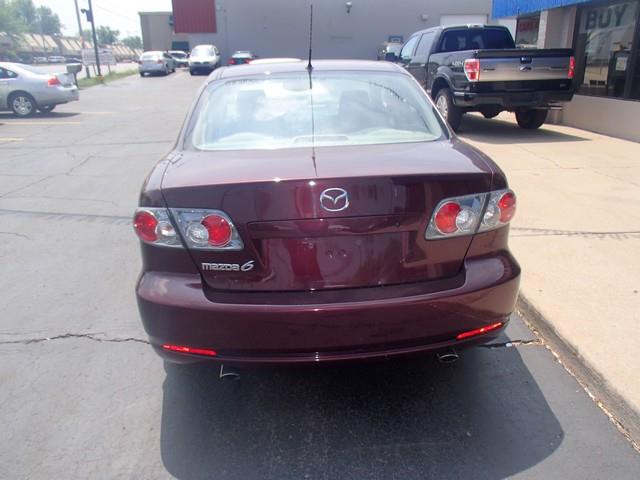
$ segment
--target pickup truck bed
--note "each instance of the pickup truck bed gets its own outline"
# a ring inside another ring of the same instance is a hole
[[[522,128],[537,128],[543,124],[548,110],[573,99],[573,58],[571,49],[516,49],[509,31],[502,26],[468,26],[438,27],[413,34],[402,49],[400,60],[433,98],[439,110],[455,131],[458,127],[463,114],[470,111],[479,111],[489,119],[504,110],[514,111],[519,124]],[[483,45],[502,48],[482,48]]]

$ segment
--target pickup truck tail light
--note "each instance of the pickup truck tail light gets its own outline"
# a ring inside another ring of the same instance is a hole
[[[515,214],[516,206],[516,197],[512,190],[506,189],[487,193],[468,195],[444,199],[435,208],[425,233],[425,239],[433,240],[477,233],[492,230],[508,224]]]
[[[244,245],[236,228],[227,214],[218,210],[178,208],[174,209],[140,207],[135,211],[133,224],[135,232],[143,242],[159,246],[183,248],[185,241],[187,248],[202,250],[243,250]]]
[[[479,81],[480,75],[480,59],[466,59],[464,63],[464,71],[467,78],[469,82],[475,82]]]
[[[575,75],[575,57],[573,56],[571,56],[569,60],[568,79],[573,79]]]

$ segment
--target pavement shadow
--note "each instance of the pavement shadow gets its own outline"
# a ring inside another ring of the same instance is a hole
[[[441,365],[433,357],[360,366],[245,371],[240,381],[219,382],[215,366],[186,366],[166,364],[161,432],[161,451],[164,467],[177,479],[390,479],[459,478],[502,479],[527,469],[551,455],[563,441],[564,432],[515,348],[478,348],[463,352],[464,356],[455,365]]]
[[[13,120],[33,120],[41,118],[53,119],[58,118],[67,118],[76,116],[80,114],[80,112],[58,112],[55,111],[51,112],[38,112],[28,117],[19,117],[10,112],[4,112],[0,113],[0,121],[9,121],[9,124]]]
[[[591,141],[589,137],[584,137],[563,133],[545,128],[544,124],[540,129],[534,130],[526,130],[522,129],[514,122],[505,121],[496,118],[492,119],[486,119],[478,115],[472,115],[466,114],[463,118],[459,131],[459,135],[463,138],[483,143],[496,144],[541,143]]]

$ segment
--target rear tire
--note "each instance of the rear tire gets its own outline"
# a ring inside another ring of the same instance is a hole
[[[436,106],[439,111],[448,123],[453,131],[458,131],[462,118],[463,113],[462,110],[454,105],[452,94],[448,88],[443,88],[437,92],[435,100]]]
[[[515,112],[516,120],[520,128],[525,129],[537,129],[545,123],[547,117],[548,110],[540,109],[526,109],[524,110],[519,110]]]
[[[17,92],[10,95],[9,100],[9,105],[11,109],[14,114],[20,117],[28,117],[32,115],[36,112],[37,106],[35,99],[29,94],[25,92]]]

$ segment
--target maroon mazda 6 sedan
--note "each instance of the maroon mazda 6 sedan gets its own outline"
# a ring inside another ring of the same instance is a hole
[[[232,364],[293,364],[386,358],[443,351],[493,339],[503,329],[516,302],[520,269],[508,249],[508,225],[515,212],[516,199],[502,172],[487,156],[454,137],[425,93],[407,72],[392,63],[361,61],[316,61],[310,70],[304,61],[216,69],[201,88],[173,150],[155,166],[144,184],[133,225],[141,241],[143,268],[136,290],[141,317],[153,347],[166,359],[177,362],[212,360]]]

